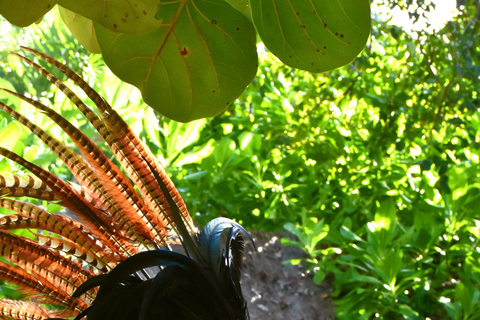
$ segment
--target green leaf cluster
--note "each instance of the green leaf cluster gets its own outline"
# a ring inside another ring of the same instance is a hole
[[[40,19],[57,4],[64,23],[83,46],[91,52],[101,53],[107,65],[118,77],[138,88],[147,104],[167,117],[184,122],[217,115],[227,108],[245,89],[255,76],[258,64],[256,46],[257,32],[268,49],[289,66],[313,72],[321,72],[339,67],[352,61],[364,47],[370,32],[370,5],[368,0],[314,0],[309,2],[229,0],[185,0],[175,1],[153,0],[83,0],[79,1],[57,0],[5,0],[0,3],[0,14],[13,24],[24,28]]]
[[[292,244],[303,248],[309,257],[305,261],[319,284],[330,274],[334,277],[336,313],[340,319],[423,319],[427,318],[477,319],[479,314],[480,272],[479,238],[480,218],[478,213],[480,166],[480,129],[478,85],[479,65],[477,17],[471,7],[464,7],[457,18],[433,34],[421,31],[409,34],[399,27],[375,20],[370,43],[365,53],[348,66],[325,75],[312,75],[280,65],[268,54],[261,54],[260,74],[238,100],[234,109],[205,123],[197,141],[184,150],[193,154],[202,150],[199,162],[176,165],[173,160],[171,170],[193,213],[199,212],[198,221],[206,221],[218,215],[234,217],[244,225],[269,230],[283,226],[298,237],[298,241],[283,240],[284,244]]]

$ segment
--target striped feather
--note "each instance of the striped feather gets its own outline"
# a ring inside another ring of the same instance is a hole
[[[0,279],[20,286],[22,292],[28,294],[39,294],[43,297],[50,303],[61,305],[70,305],[79,310],[84,310],[88,305],[80,299],[71,298],[72,296],[51,283],[43,277],[29,273],[22,269],[5,263],[0,261]]]
[[[83,268],[61,254],[43,246],[30,239],[0,230],[0,245],[3,249],[3,256],[7,259],[18,264],[18,260],[22,260],[24,264],[30,265],[31,263],[34,269],[44,270],[48,273],[53,273],[66,279],[73,276],[81,280],[95,275],[92,272]],[[76,280],[69,279],[69,280],[76,284]]]
[[[126,230],[125,236],[134,242],[139,238],[148,240],[152,242],[155,237],[141,219],[134,215],[125,216],[121,211],[129,210],[130,206],[125,206],[123,201],[115,201],[115,198],[110,195],[110,193],[118,190],[114,187],[110,187],[107,192],[105,186],[107,183],[102,184],[97,177],[98,176],[90,167],[81,156],[51,135],[8,106],[0,102],[0,107],[6,112],[28,128],[48,146],[66,165],[83,187],[95,198],[104,203],[108,212],[109,212],[117,229],[122,230]]]
[[[5,299],[0,299],[0,315],[22,320],[44,320],[49,318],[49,312],[44,308],[35,303],[31,302],[15,300]]]
[[[38,256],[38,252],[29,249],[28,245],[16,246],[9,245],[2,242],[0,242],[0,254],[6,258],[9,261],[26,270],[34,274],[40,275],[56,286],[61,290],[71,293],[75,291],[81,283],[85,281],[86,279],[75,274],[70,270],[61,270],[57,261],[53,261],[47,257]],[[22,247],[28,250],[24,252],[33,252],[31,259],[27,257],[19,251]],[[48,263],[52,263],[52,267],[47,269],[43,267]],[[43,266],[36,264],[41,262]],[[64,274],[60,276],[59,272]],[[68,276],[64,275],[68,273]]]
[[[0,218],[0,227],[6,230],[10,229],[27,228],[34,228],[55,233],[81,246],[87,250],[95,253],[102,262],[101,264],[120,261],[122,257],[111,252],[95,239],[93,234],[79,223],[67,217],[55,214],[51,214],[45,210],[37,206],[30,203],[12,199],[0,198],[0,207],[16,211],[20,215],[10,215]],[[23,217],[29,220],[22,219]]]
[[[70,98],[70,99],[85,115],[110,146],[130,177],[139,188],[153,212],[157,215],[167,214],[162,217],[149,217],[158,221],[167,219],[166,224],[173,226],[172,222],[171,211],[165,198],[162,192],[158,186],[155,178],[144,161],[154,164],[154,168],[161,174],[163,182],[167,185],[172,197],[183,216],[188,229],[192,232],[196,232],[183,200],[179,194],[174,192],[173,184],[162,167],[141,140],[137,138],[120,116],[111,108],[105,100],[80,77],[65,65],[48,56],[30,48],[22,47],[22,49],[33,53],[42,59],[55,66],[64,73],[78,85],[89,97],[95,104],[104,117],[106,123],[98,122],[98,117],[90,115],[93,112],[85,110],[84,105],[77,96],[60,81],[43,68],[31,61],[19,55],[17,55],[40,72]],[[105,124],[110,125],[110,130],[105,128]],[[115,149],[120,150],[120,154]]]
[[[81,186],[73,182],[69,181],[68,183],[72,188],[78,195],[81,198],[85,201],[89,203],[94,207],[99,210],[105,212],[107,212],[107,207],[100,199],[96,197],[92,197],[92,195]]]
[[[89,266],[93,267],[99,271],[107,273],[108,269],[104,262],[98,258],[96,254],[90,250],[88,250],[82,246],[70,240],[52,236],[40,234],[36,234],[36,238],[39,244],[44,246],[73,256],[85,262]]]
[[[108,186],[110,191],[114,193],[124,212],[123,213],[128,219],[136,220],[139,215],[145,223],[149,225],[150,231],[155,233],[160,239],[160,245],[168,246],[164,238],[168,235],[167,227],[169,222],[164,222],[162,218],[152,213],[146,206],[143,200],[138,197],[131,184],[114,164],[102,153],[98,147],[94,144],[81,132],[53,110],[34,100],[5,89],[1,89],[20,98],[29,103],[43,112],[53,120],[66,132],[95,171],[102,183]],[[59,80],[46,70],[25,57],[19,56],[25,61],[43,74],[66,94],[92,124],[107,142],[110,141],[110,145],[116,157],[120,159],[124,165],[129,166],[128,161],[122,160],[125,156],[112,140],[114,140],[112,133],[100,118],[99,118],[69,89]]]
[[[39,179],[29,175],[22,176],[18,176],[10,173],[2,173],[0,176],[0,196],[19,197],[28,197],[43,200],[49,201],[58,200],[56,196],[48,186]]]
[[[120,252],[122,247],[127,252],[134,252],[137,250],[122,237],[114,237],[111,223],[106,215],[95,208],[87,202],[83,201],[69,185],[48,171],[26,160],[12,152],[0,146],[0,154],[21,165],[34,174],[48,185],[62,201],[62,205],[71,210],[91,231],[95,236],[99,238],[116,252]]]
[[[198,318],[206,314],[216,319],[248,320],[248,309],[239,288],[240,259],[245,230],[234,222],[226,219],[214,222],[200,232],[196,229],[180,195],[158,160],[108,103],[82,79],[63,64],[34,50],[22,47],[65,73],[96,105],[99,115],[82,102],[76,94],[47,70],[26,57],[13,53],[40,73],[66,95],[102,137],[122,166],[123,172],[84,134],[55,111],[37,101],[6,89],[0,89],[22,99],[53,120],[71,139],[79,153],[8,106],[0,102],[0,107],[30,130],[54,151],[72,173],[78,183],[63,181],[50,172],[1,147],[0,154],[17,163],[34,175],[24,177],[0,173],[0,206],[16,213],[0,217],[0,255],[10,263],[0,262],[0,278],[18,286],[36,302],[22,302],[0,299],[0,315],[31,320],[76,316],[82,318],[105,320],[102,314],[109,314],[111,319],[130,319],[140,306],[144,318],[150,318],[150,313],[167,317],[174,314]],[[25,196],[59,204],[65,209],[54,215],[32,203],[11,198]],[[43,303],[51,303],[68,307],[62,311],[49,312],[38,306]],[[186,255],[171,251],[169,244],[179,238],[184,247]],[[8,231],[18,229],[30,229],[34,239],[20,236]],[[171,304],[172,298],[180,304]],[[72,292],[79,299],[71,298]]]

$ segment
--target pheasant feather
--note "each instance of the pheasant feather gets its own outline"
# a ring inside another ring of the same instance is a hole
[[[6,89],[1,89],[23,100],[48,117],[64,131],[75,146],[75,150],[25,117],[10,106],[0,102],[0,108],[30,130],[52,150],[71,172],[77,183],[65,182],[53,174],[7,149],[0,147],[0,155],[12,160],[27,170],[28,174],[0,174],[0,206],[15,212],[0,218],[0,253],[9,263],[0,262],[0,279],[18,286],[25,296],[23,301],[0,299],[0,315],[16,319],[62,319],[73,317],[77,320],[178,319],[244,320],[249,319],[246,303],[242,295],[240,284],[242,252],[245,240],[253,241],[247,231],[237,223],[225,218],[214,219],[200,232],[194,225],[182,197],[161,165],[143,141],[139,139],[110,105],[80,77],[63,64],[48,56],[31,49],[22,47],[26,51],[35,55],[61,71],[77,85],[95,104],[98,114],[88,107],[73,91],[46,69],[23,55],[13,54],[40,73],[63,92],[99,133],[122,167],[118,167],[81,131],[52,109],[38,101]],[[54,213],[19,197],[25,197],[62,205],[63,210]],[[32,238],[11,234],[11,230],[26,229],[32,231]],[[183,254],[172,250],[173,243],[183,244]]]

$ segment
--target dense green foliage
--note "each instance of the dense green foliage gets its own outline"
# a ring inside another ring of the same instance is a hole
[[[289,66],[313,72],[327,71],[347,64],[356,57],[366,44],[370,29],[370,0],[311,0],[307,2],[231,0],[184,0],[176,1],[154,0],[76,0],[3,0],[0,4],[0,15],[15,25],[23,27],[42,19],[46,12],[59,10],[65,24],[84,47],[91,52],[100,53],[112,72],[124,81],[137,87],[148,105],[169,118],[184,122],[217,115],[226,109],[245,89],[255,76],[258,65],[256,47],[257,34],[273,54]]]
[[[201,225],[219,215],[234,218],[248,228],[271,230],[286,229],[298,235],[298,242],[283,241],[300,247],[310,256],[306,261],[319,284],[327,274],[334,274],[336,313],[340,319],[367,319],[375,317],[386,319],[478,319],[480,314],[480,213],[480,155],[479,78],[480,72],[479,7],[472,4],[461,8],[459,16],[435,33],[417,32],[408,34],[401,28],[378,20],[374,22],[371,41],[364,52],[349,66],[322,75],[314,75],[289,68],[279,63],[267,52],[260,53],[259,75],[232,107],[216,118],[181,124],[156,116],[138,102],[136,97],[125,98],[128,86],[124,85],[117,91],[112,76],[103,69],[84,70],[84,75],[94,83],[101,82],[108,98],[140,132],[154,152],[163,158],[168,171],[183,194],[190,211]],[[37,147],[42,155],[35,160],[62,174],[67,174],[41,146],[30,147],[32,139],[23,132],[15,150],[27,154]],[[48,87],[27,88],[27,80],[11,75],[18,70],[23,70],[16,62],[11,73],[0,77],[12,82],[16,89],[30,91],[32,95],[50,91]],[[74,119],[74,109],[62,105],[63,96],[48,93],[43,98],[58,102],[64,113]],[[11,165],[4,158],[0,163],[0,170],[9,170]],[[70,66],[86,62],[81,57],[69,61]],[[35,87],[42,81],[29,74]],[[0,118],[2,128],[8,122]]]

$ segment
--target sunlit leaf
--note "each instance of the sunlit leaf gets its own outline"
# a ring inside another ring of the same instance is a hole
[[[24,153],[23,158],[28,161],[33,161],[37,158],[38,152],[38,146],[34,145],[35,146],[32,146]]]
[[[342,226],[340,230],[341,235],[349,240],[354,241],[364,241],[363,239],[358,236],[345,226]]]
[[[60,6],[58,6],[59,12],[65,24],[82,46],[90,52],[95,53],[101,53],[96,37],[93,26],[93,21]]]
[[[298,227],[291,223],[287,223],[283,225],[284,229],[293,234],[297,236],[303,245],[308,245],[307,242],[307,240],[305,236]]]
[[[267,48],[283,62],[289,66],[313,72],[322,72],[342,66],[352,61],[363,49],[370,33],[370,4],[368,0],[323,0],[301,1],[273,0],[269,1],[251,1],[251,7],[253,20],[259,34]]]
[[[160,0],[127,0],[123,1],[113,0],[79,0],[75,1],[67,0],[59,0],[58,4],[67,9],[99,23],[106,28],[123,33],[134,34],[150,32],[159,28],[163,21],[155,16],[159,10]]]
[[[255,33],[252,23],[242,14],[222,0],[207,1],[203,0],[187,1],[187,0],[163,5],[160,17],[164,23],[157,31],[140,35],[129,35],[119,34],[95,24],[96,34],[106,63],[117,76],[139,88],[146,103],[164,115],[175,120],[184,122],[217,115],[239,96],[255,76],[257,60],[255,44]]]
[[[316,223],[311,235],[310,244],[313,250],[316,245],[317,245],[319,241],[320,241],[328,235],[329,229],[329,225],[325,224],[324,223],[324,219],[323,219]]]
[[[9,93],[2,90],[0,90],[0,100],[8,105],[15,105],[19,104],[21,100],[17,97]],[[9,90],[14,91],[15,89],[11,83],[7,80],[2,78],[0,78],[0,88]]]
[[[396,212],[394,204],[391,200],[388,200],[381,203],[376,214],[375,215],[375,221],[377,229],[381,229],[390,230],[394,227],[397,220]]]
[[[395,286],[396,277],[402,265],[403,252],[398,252],[390,251],[384,258],[383,260],[379,262],[379,266],[382,272],[379,276],[383,276],[387,277],[383,280],[390,286]]]
[[[18,142],[18,138],[20,135],[22,130],[20,126],[17,122],[12,122],[9,124],[1,130],[0,131],[0,146],[7,149],[12,150],[16,146]]]
[[[187,164],[194,163],[198,163],[203,159],[210,155],[214,148],[213,146],[214,142],[213,138],[207,142],[203,147],[199,148],[193,152],[191,153],[185,154],[181,154],[175,163],[178,167],[183,166]]]
[[[56,3],[56,0],[2,0],[0,3],[0,14],[11,23],[20,27],[25,27],[30,25],[40,19],[49,11],[53,8]]]

